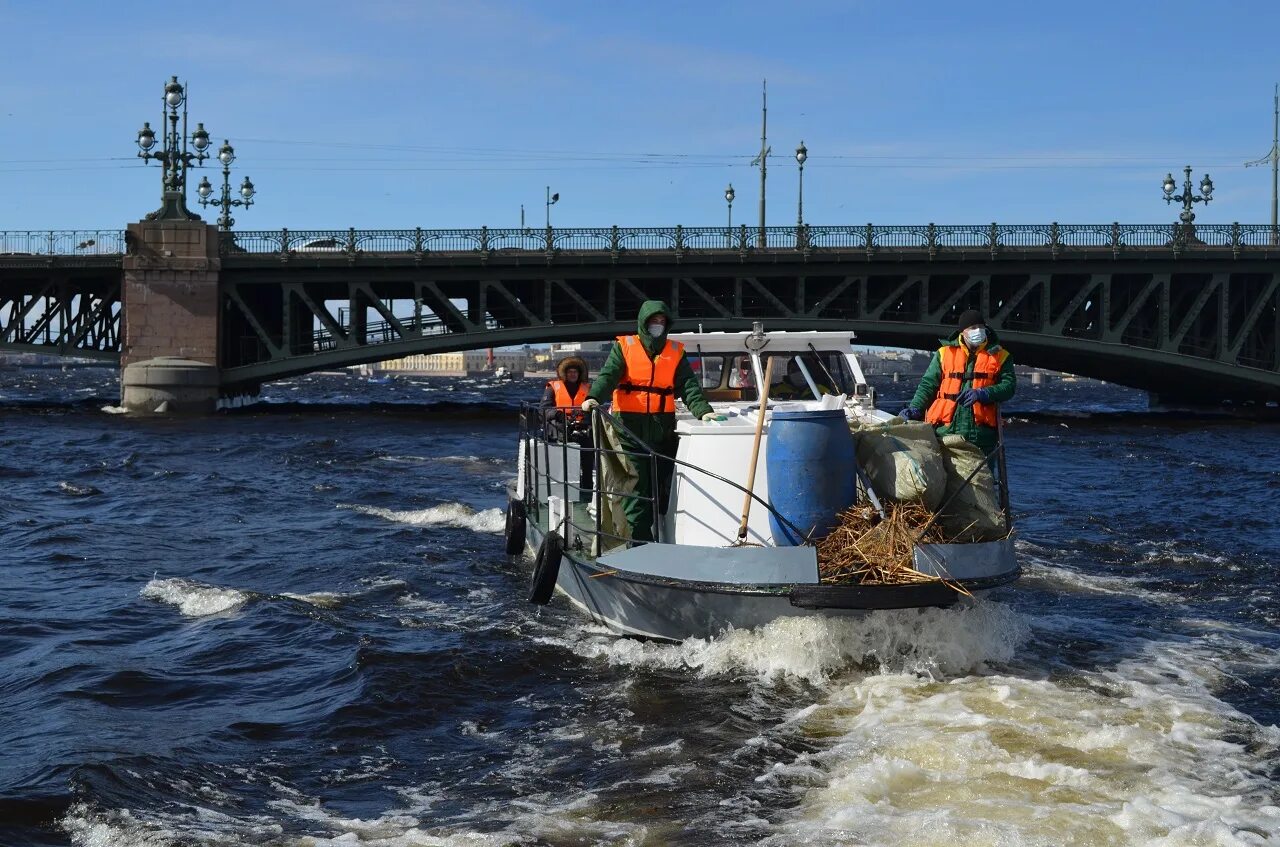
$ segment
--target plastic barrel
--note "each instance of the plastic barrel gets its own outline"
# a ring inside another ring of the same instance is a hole
[[[803,543],[805,533],[815,540],[824,536],[835,526],[838,513],[855,503],[856,497],[856,463],[854,442],[842,409],[805,411],[774,411],[770,419],[766,455],[769,500],[774,510],[801,531],[801,535],[779,522],[776,514],[770,513],[770,523],[775,543],[779,546],[795,546]]]

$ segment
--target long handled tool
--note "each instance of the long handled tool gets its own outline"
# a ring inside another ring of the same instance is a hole
[[[745,499],[737,538],[739,543],[743,543],[747,535],[747,528],[759,452],[766,413],[769,391],[771,386],[773,369],[775,358],[771,355],[767,361],[764,382],[760,392],[760,402],[754,438],[753,450],[750,459]]]

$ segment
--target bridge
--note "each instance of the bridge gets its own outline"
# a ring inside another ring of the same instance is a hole
[[[1066,371],[1148,390],[1161,398],[1206,403],[1280,402],[1280,239],[1271,225],[1064,225],[712,227],[667,228],[270,231],[222,232],[200,221],[145,221],[124,231],[0,232],[0,349],[113,359],[124,365],[158,356],[177,356],[216,366],[217,388],[224,393],[252,392],[267,381],[317,370],[425,353],[563,340],[593,340],[633,331],[636,308],[645,298],[666,300],[681,330],[740,330],[761,319],[769,329],[850,329],[861,343],[932,349],[965,308],[981,309],[1020,363]]]

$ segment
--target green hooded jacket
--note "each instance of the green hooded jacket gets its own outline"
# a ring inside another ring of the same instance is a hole
[[[624,413],[617,413],[622,423],[652,448],[665,455],[674,456],[676,442],[674,413]],[[649,300],[641,305],[637,319],[637,333],[651,359],[664,347],[673,324],[669,310],[663,301]],[[603,404],[611,401],[613,392],[624,376],[626,370],[625,361],[620,344],[615,341],[605,362],[592,382],[589,397]],[[675,392],[694,416],[699,417],[713,410],[703,394],[697,378],[688,362],[687,357],[682,355],[675,372]],[[668,317],[667,333],[655,339],[648,334],[646,324],[654,316],[660,314]]]
[[[979,425],[975,422],[971,407],[957,406],[951,425],[937,426],[937,435],[958,434],[987,453],[991,452],[997,444],[998,434],[994,427]],[[941,357],[936,350],[909,406],[925,412],[935,399],[942,380]],[[994,385],[988,387],[991,403],[1003,403],[1012,398],[1016,390],[1016,377],[1011,355],[1003,363]],[[976,357],[972,351],[967,360],[961,391],[970,388]],[[995,331],[987,328],[988,338],[986,348],[990,351],[1000,346],[999,338]],[[960,346],[960,331],[952,338],[939,340],[942,346]]]

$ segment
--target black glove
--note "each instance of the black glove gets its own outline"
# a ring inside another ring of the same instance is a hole
[[[921,410],[911,406],[907,406],[899,412],[899,416],[905,420],[912,421],[919,421],[924,419],[924,412]]]
[[[961,392],[957,399],[958,404],[966,407],[970,407],[976,402],[986,403],[990,402],[988,389],[983,388],[971,388]]]

